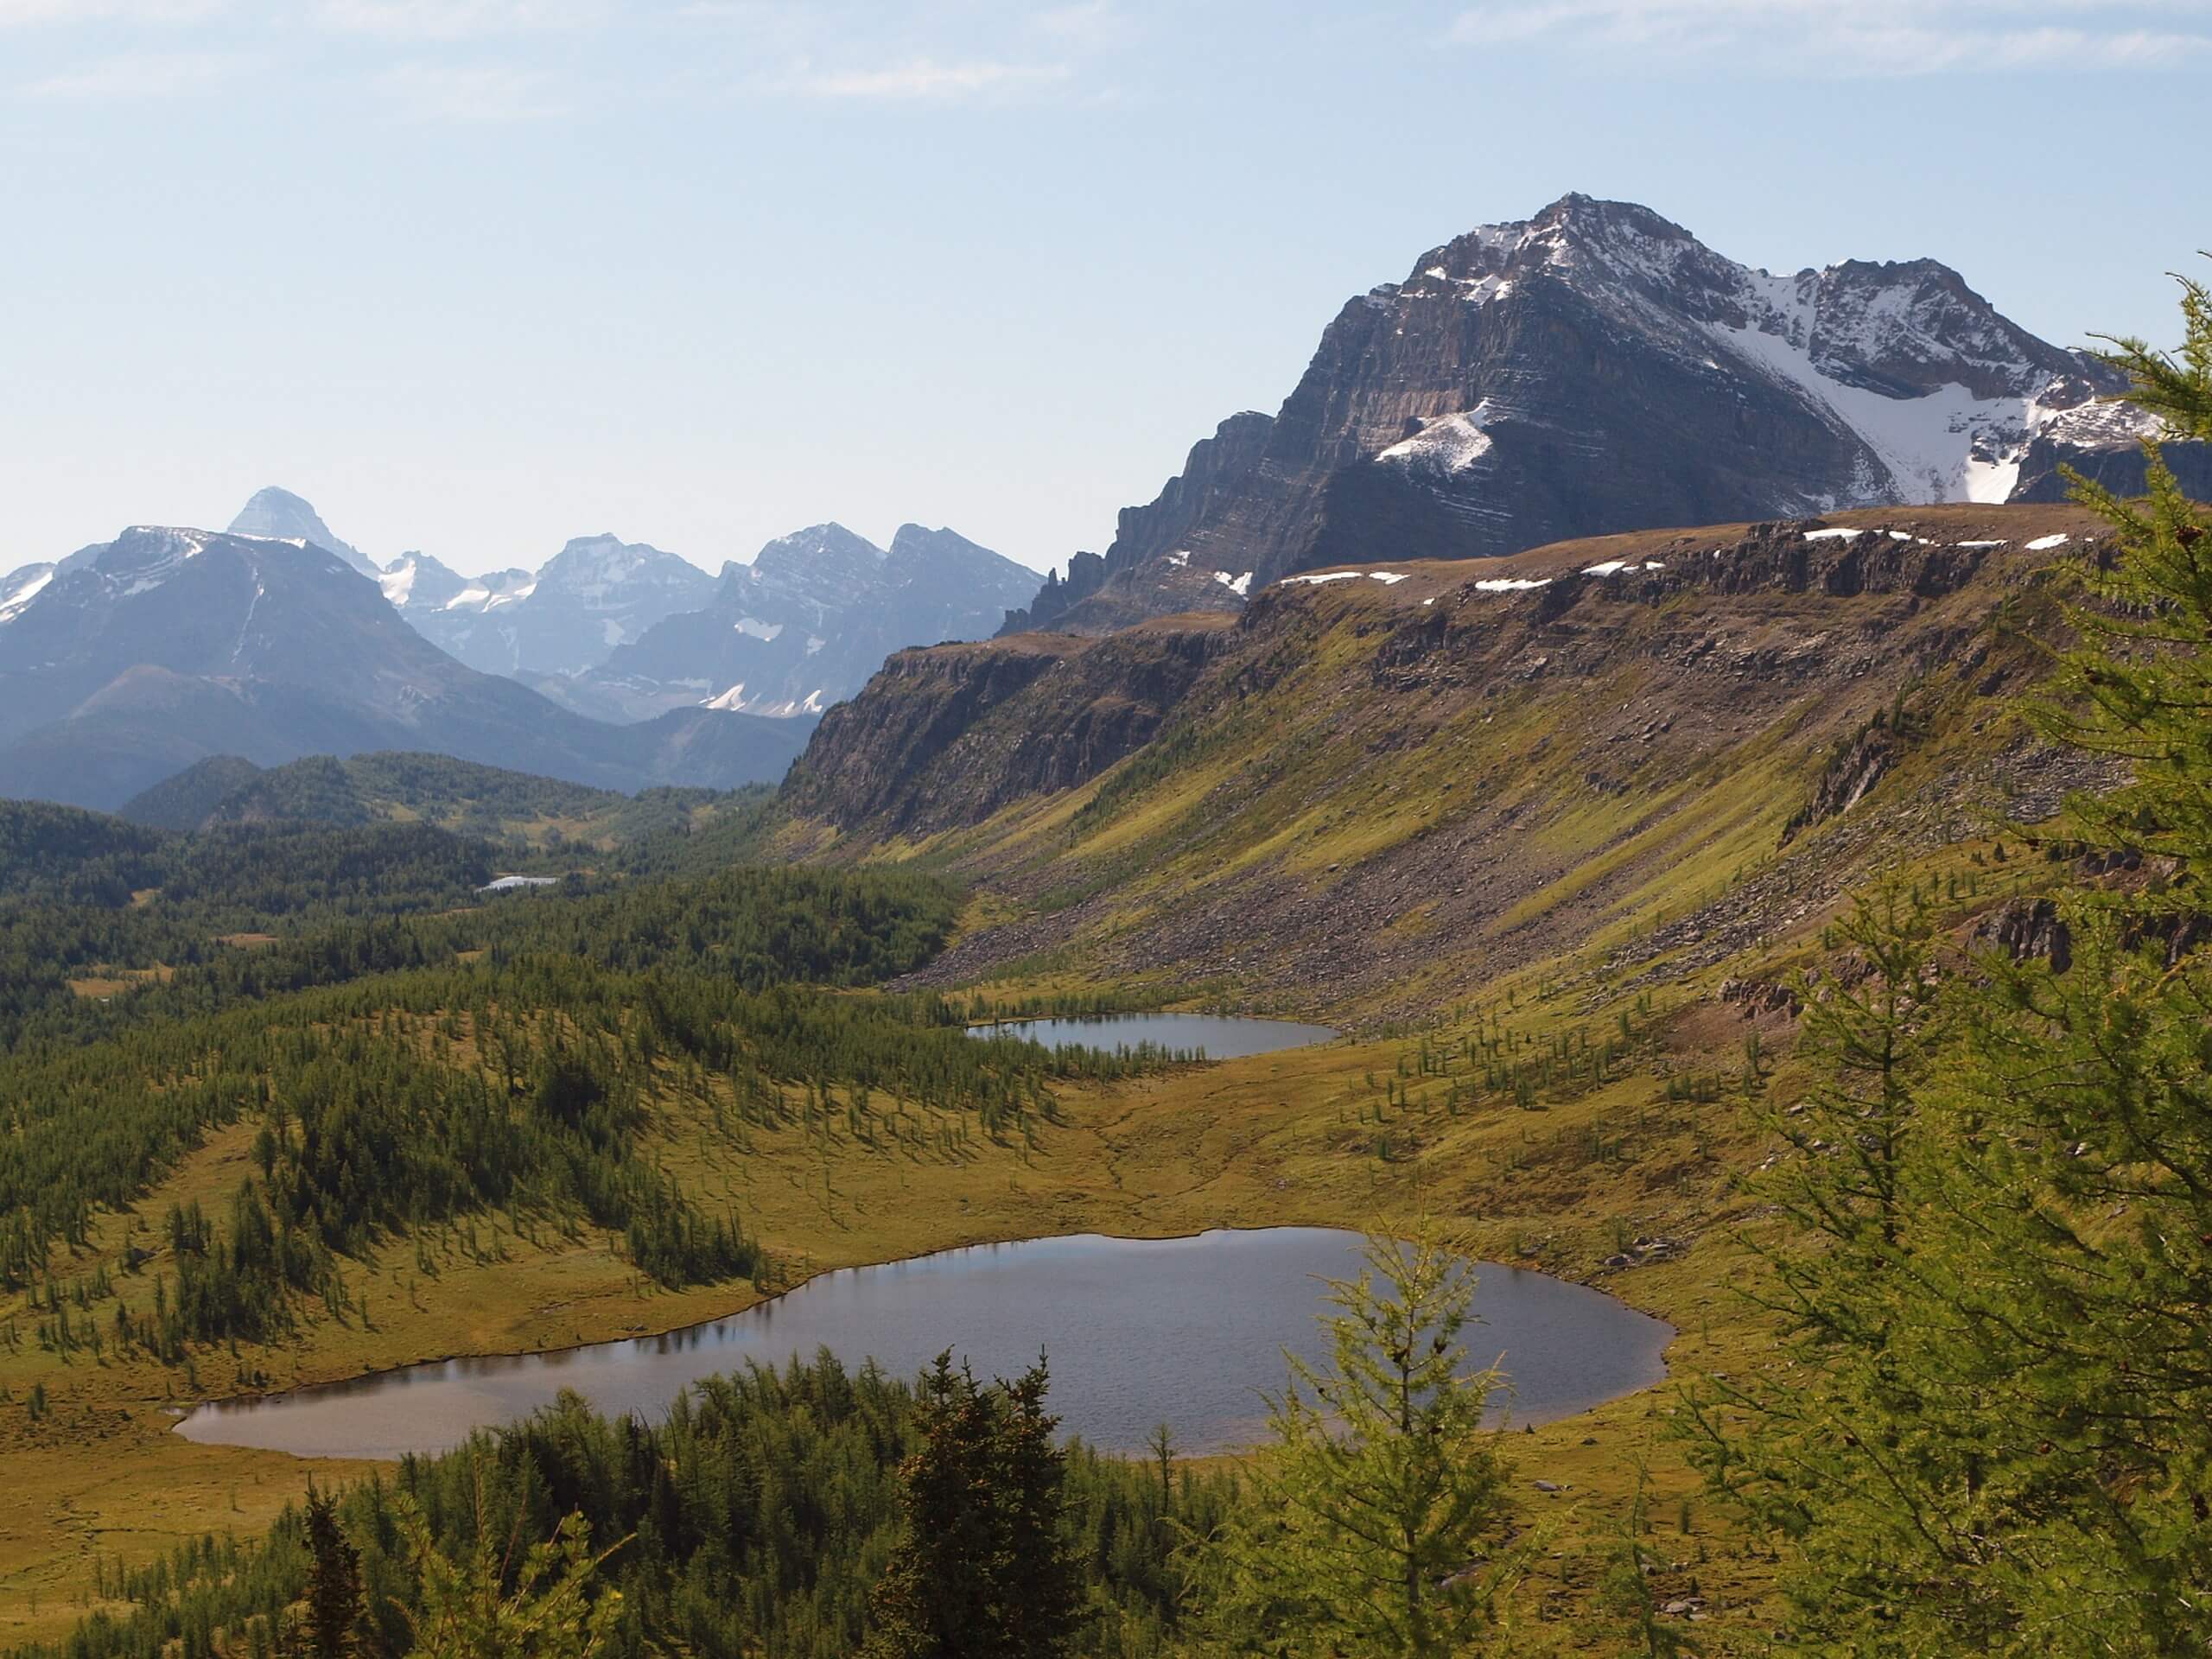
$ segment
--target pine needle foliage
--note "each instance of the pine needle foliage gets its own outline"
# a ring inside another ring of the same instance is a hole
[[[1687,1414],[1706,1474],[1774,1541],[1787,1605],[1780,1646],[1820,1654],[2157,1658],[2212,1650],[2212,514],[2184,499],[2152,443],[2145,499],[2077,487],[2113,529],[2105,550],[2082,569],[2073,645],[2032,720],[2049,738],[2126,764],[2123,785],[2069,803],[2075,864],[2054,908],[2066,948],[2036,956],[1978,951],[1930,995],[1927,921],[1887,901],[1862,906],[1853,920],[1863,977],[1808,997],[1808,1050],[1824,1076],[1789,1123],[1769,1120],[1785,1144],[1764,1192],[1777,1205],[1762,1296],[1778,1314],[1776,1353],[1744,1379],[1707,1379]],[[2169,355],[2124,340],[2114,355],[2173,439],[2212,440],[2212,297],[2186,283],[2184,347]]]
[[[1474,1319],[1475,1274],[1427,1223],[1406,1240],[1370,1236],[1357,1277],[1330,1284],[1326,1362],[1315,1365],[1291,1355],[1287,1388],[1268,1403],[1273,1442],[1257,1464],[1255,1497],[1209,1546],[1211,1650],[1225,1655],[1402,1656],[1420,1659],[1480,1651],[1495,1632],[1505,1590],[1517,1575],[1522,1553],[1509,1541],[1508,1465],[1484,1418],[1503,1380],[1496,1367],[1470,1371],[1462,1337]]]

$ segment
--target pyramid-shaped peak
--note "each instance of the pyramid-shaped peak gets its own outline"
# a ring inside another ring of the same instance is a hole
[[[308,500],[289,491],[272,486],[257,491],[227,527],[230,533],[268,539],[302,542],[336,555],[365,575],[379,577],[383,572],[356,549],[335,536]]]

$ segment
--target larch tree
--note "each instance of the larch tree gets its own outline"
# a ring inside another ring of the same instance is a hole
[[[1510,1469],[1484,1418],[1503,1382],[1497,1368],[1470,1370],[1463,1337],[1474,1319],[1475,1274],[1427,1223],[1408,1241],[1371,1236],[1357,1277],[1331,1284],[1326,1361],[1317,1364],[1290,1356],[1287,1388],[1268,1403],[1273,1440],[1255,1467],[1255,1496],[1202,1552],[1209,1639],[1217,1653],[1257,1656],[1368,1656],[1433,1659],[1475,1652],[1493,1635],[1523,1552],[1514,1545],[1506,1488]]]
[[[2069,570],[2081,595],[2066,613],[2074,637],[2030,719],[2046,739],[2114,763],[2107,786],[2075,797],[2045,842],[2055,861],[2094,853],[2057,880],[2054,916],[2068,949],[2039,955],[1979,952],[1944,985],[1942,1031],[1914,1033],[1897,1113],[1908,1133],[1891,1143],[1881,1095],[1836,1123],[1846,1140],[1794,1147],[1786,1183],[1822,1197],[1796,1254],[1777,1246],[1772,1282],[1788,1312],[1774,1361],[1696,1402],[1707,1476],[1747,1504],[1782,1550],[1785,1646],[1830,1655],[1984,1654],[2155,1659],[2212,1650],[2212,513],[2186,498],[2150,442],[2145,497],[2128,501],[2077,480],[2076,496],[2111,526]],[[2123,340],[2113,354],[2171,441],[2212,442],[2212,295],[2184,283],[2185,345],[2174,354]],[[1827,1098],[1846,1100],[1844,1051],[1828,1044]],[[1894,1205],[1872,1178],[1876,1147],[1894,1152]]]

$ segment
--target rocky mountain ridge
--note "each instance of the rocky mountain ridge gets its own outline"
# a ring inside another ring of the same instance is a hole
[[[575,713],[622,723],[696,707],[783,717],[810,715],[858,690],[889,652],[908,645],[988,637],[1037,587],[1036,573],[946,529],[905,524],[883,550],[834,522],[814,525],[767,543],[750,564],[728,562],[713,576],[676,555],[607,534],[573,539],[535,572],[518,568],[466,577],[427,552],[408,551],[380,569],[335,536],[308,502],[275,487],[257,493],[232,529],[327,550],[376,580],[385,597],[416,631],[469,667],[518,679]],[[0,582],[0,613],[47,568],[28,567]]]
[[[1005,626],[1102,630],[1187,606],[1236,609],[1238,589],[1338,561],[1498,556],[1555,540],[1649,527],[1802,515],[1876,505],[2057,499],[2059,462],[2088,466],[2125,483],[2150,418],[2108,398],[2122,383],[2094,357],[2043,342],[2003,317],[1955,271],[1933,261],[1842,264],[1778,276],[1727,259],[1646,207],[1570,194],[1529,220],[1481,227],[1421,255],[1408,276],[1351,299],[1328,326],[1307,371],[1276,415],[1239,414],[1192,448],[1185,469],[1151,504],[1125,510],[1104,556],[1082,556]],[[2212,479],[2212,464],[2193,454],[2178,460]]]
[[[285,489],[270,486],[257,492],[233,518],[227,529],[230,534],[319,547],[335,555],[357,571],[375,580],[380,574],[378,568],[362,551],[336,537],[308,501]]]
[[[1669,951],[1639,938],[1636,962],[1686,972],[1827,903],[1875,858],[1958,838],[1986,810],[2044,817],[2068,786],[2095,784],[1999,714],[2043,665],[2019,631],[2056,615],[2046,577],[2056,560],[2089,550],[2103,524],[2075,506],[1955,504],[1579,539],[1501,559],[1394,563],[1301,572],[1254,592],[1240,614],[1179,614],[1100,636],[1033,633],[895,656],[859,698],[830,711],[783,787],[791,848],[842,859],[920,853],[982,881],[1013,919],[968,938],[942,964],[946,982],[1063,947],[1112,971],[1164,973],[1179,984],[1220,977],[1319,1006],[1395,995],[1432,1007],[1440,986],[1474,982],[1607,936],[1608,919],[1630,912],[1668,918]],[[1673,891],[1688,868],[1738,873],[1724,893]],[[1867,737],[1903,697],[1912,704],[1910,731]]]

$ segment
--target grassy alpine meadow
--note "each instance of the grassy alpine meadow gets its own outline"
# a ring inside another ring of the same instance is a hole
[[[1162,1236],[1211,1228],[1300,1224],[1388,1229],[1442,1215],[1473,1255],[1586,1280],[1675,1325],[1669,1370],[1731,1369],[1760,1342],[1750,1309],[1727,1290],[1741,1265],[1732,1183],[1760,1147],[1740,1109],[1746,1090],[1791,1087],[1785,1024],[1722,1016],[1696,985],[1592,1004],[1561,975],[1534,974],[1418,1027],[1383,1026],[1319,1046],[1115,1079],[1056,1079],[1052,1109],[991,1135],[921,1105],[856,1117],[785,1086],[774,1109],[742,1116],[727,1090],[700,1090],[672,1057],[657,1058],[640,1148],[699,1214],[734,1214],[761,1259],[750,1276],[657,1284],[610,1230],[544,1207],[493,1208],[378,1237],[340,1260],[337,1295],[299,1301],[296,1325],[261,1339],[191,1344],[180,1363],[115,1346],[57,1352],[35,1334],[52,1320],[34,1293],[0,1302],[1,1433],[19,1496],[0,1542],[0,1612],[10,1641],[57,1639],[89,1610],[104,1572],[143,1563],[201,1535],[253,1536],[307,1482],[358,1479],[367,1469],[183,1441],[170,1427],[192,1400],[339,1379],[447,1355],[543,1350],[672,1328],[728,1313],[818,1272],[974,1243],[1080,1231]],[[1667,1429],[1673,1394],[1665,1387],[1509,1439],[1522,1506],[1553,1541],[1524,1586],[1533,1614],[1564,1641],[1596,1628],[1585,1615],[1645,1468],[1642,1502],[1666,1522],[1665,1582],[1700,1599],[1716,1632],[1756,1625],[1763,1565],[1738,1553],[1722,1513],[1705,1503]],[[79,1319],[145,1316],[168,1264],[160,1220],[174,1205],[217,1212],[256,1171],[253,1128],[241,1122],[214,1130],[130,1209],[101,1215],[61,1276],[110,1287]],[[980,984],[971,1003],[1014,1010],[1068,1000],[1063,976]],[[1771,1046],[1747,1070],[1746,1036],[1764,1028]]]

